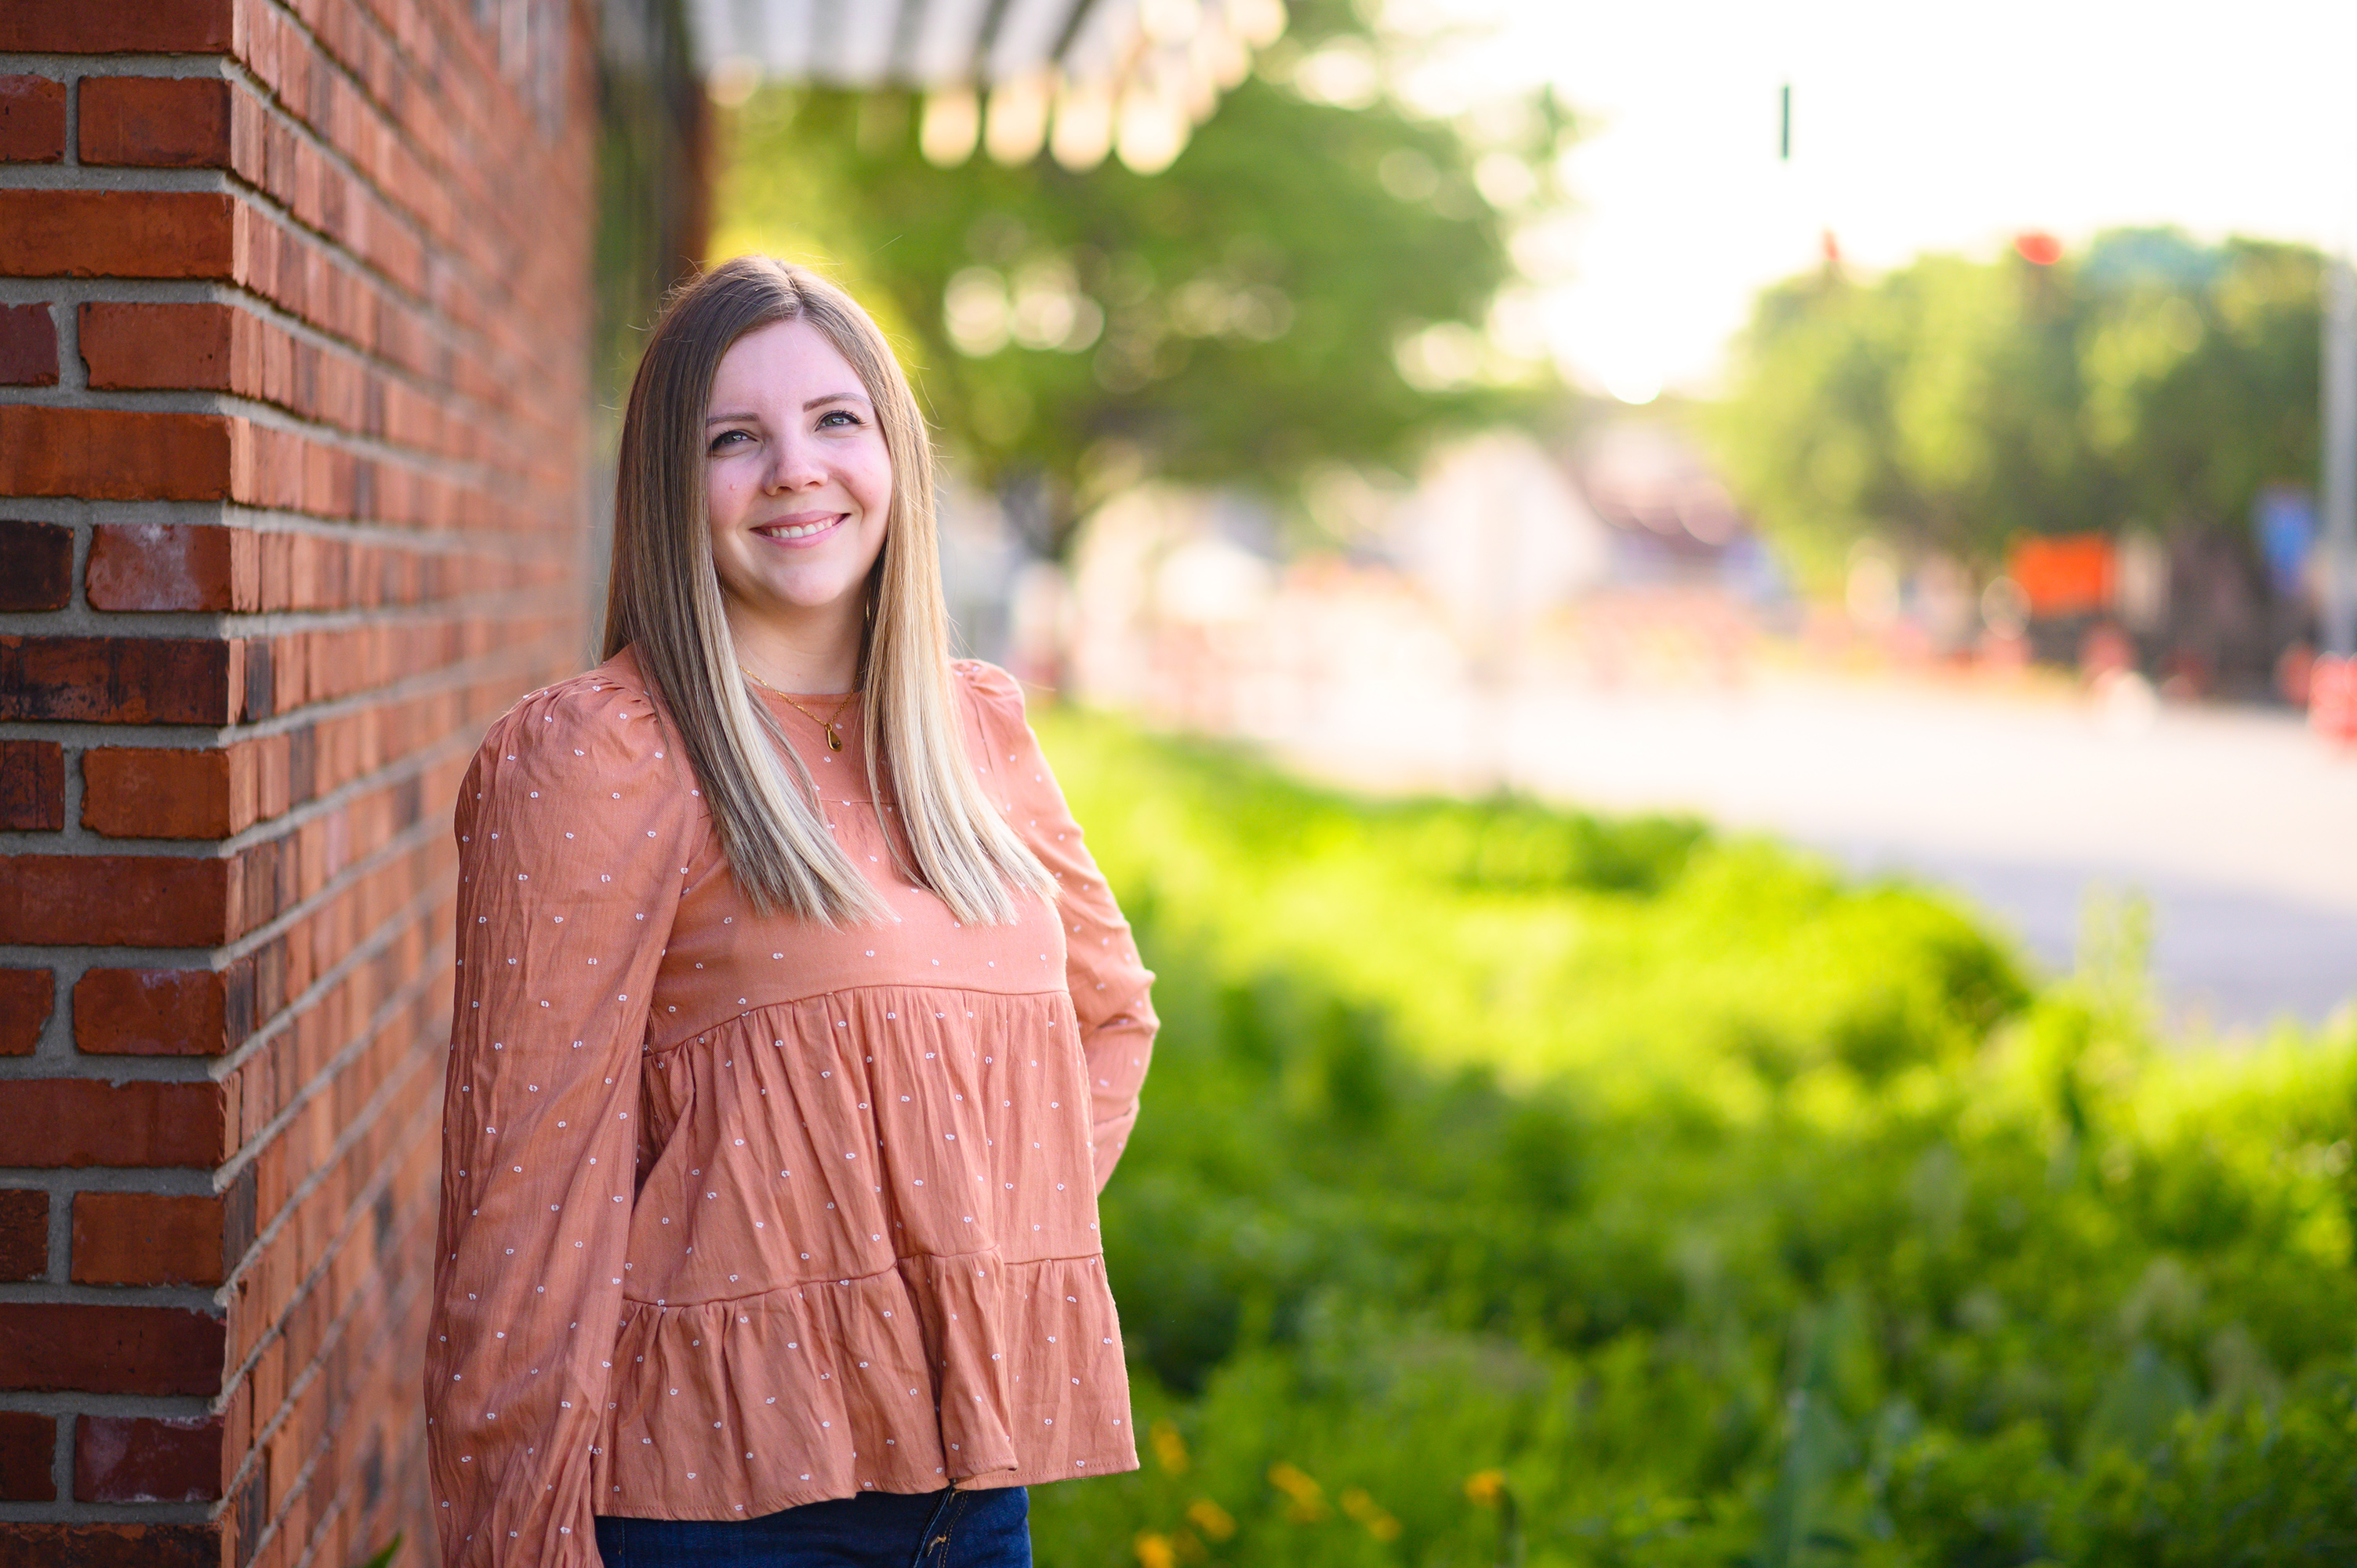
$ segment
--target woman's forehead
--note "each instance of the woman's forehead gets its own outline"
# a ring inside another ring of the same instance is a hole
[[[716,411],[724,402],[751,401],[766,406],[792,406],[840,397],[867,402],[866,389],[855,370],[831,339],[806,320],[797,317],[769,324],[748,332],[729,347],[716,371],[711,397]]]

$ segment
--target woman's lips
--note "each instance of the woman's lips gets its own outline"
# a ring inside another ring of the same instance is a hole
[[[818,542],[847,520],[848,514],[831,514],[809,521],[784,521],[757,526],[753,532],[771,542],[791,548],[807,548]]]

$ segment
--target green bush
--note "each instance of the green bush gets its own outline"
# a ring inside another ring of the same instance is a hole
[[[2281,1036],[2242,1050],[2159,1047],[2142,990],[2132,920],[2089,973],[2040,983],[1960,909],[1901,885],[1855,886],[1794,853],[1664,820],[1606,821],[1517,801],[1370,803],[1301,786],[1232,750],[1146,738],[1108,720],[1057,712],[1039,721],[1076,811],[1138,926],[1165,1024],[1138,1130],[1104,1201],[1107,1248],[1150,1442],[1141,1473],[1036,1494],[1035,1533],[1042,1564],[1738,1564],[2318,1563],[2357,1559],[2357,1284],[2351,1269],[2357,1040]]]

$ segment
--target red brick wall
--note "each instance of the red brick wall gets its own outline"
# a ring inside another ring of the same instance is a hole
[[[403,1564],[431,1563],[417,1385],[433,1236],[451,908],[450,800],[481,727],[521,692],[580,664],[595,103],[587,0],[6,0],[0,4],[0,1563],[351,1565],[404,1531]]]

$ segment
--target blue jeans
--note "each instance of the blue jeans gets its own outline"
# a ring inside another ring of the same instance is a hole
[[[1026,1488],[1007,1487],[913,1494],[872,1492],[788,1509],[744,1520],[667,1520],[597,1516],[595,1539],[604,1568],[1031,1568]]]

